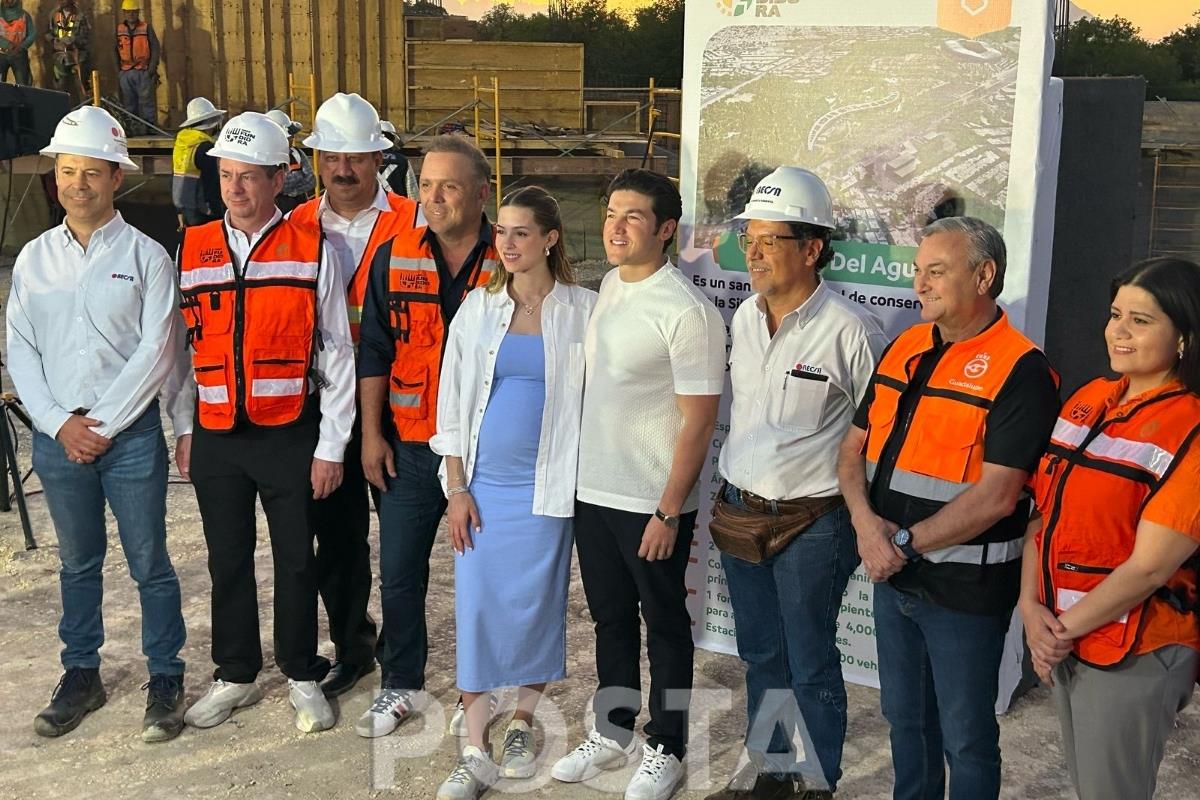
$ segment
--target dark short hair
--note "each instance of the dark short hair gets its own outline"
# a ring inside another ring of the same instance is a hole
[[[492,168],[490,162],[480,149],[463,136],[451,134],[441,134],[429,141],[422,150],[423,156],[432,153],[454,153],[463,156],[469,160],[481,184],[486,184],[490,182],[492,175]]]
[[[277,165],[262,166],[267,179],[272,179],[276,174],[284,168],[284,165],[275,164]]]
[[[1170,257],[1159,257],[1140,262],[1115,277],[1112,281],[1110,299],[1114,299],[1121,286],[1133,286],[1143,289],[1151,295],[1179,332],[1183,340],[1183,352],[1176,369],[1176,376],[1191,393],[1200,394],[1200,265],[1186,259]]]
[[[956,233],[967,237],[969,266],[974,271],[987,260],[993,261],[995,268],[995,276],[988,294],[994,301],[1003,291],[1006,268],[1006,246],[1003,237],[997,229],[988,223],[978,218],[965,216],[939,218],[922,229],[922,238],[941,233]]]
[[[644,169],[631,168],[622,171],[609,184],[606,194],[606,202],[616,191],[632,191],[651,198],[651,208],[655,218],[655,233],[659,230],[666,221],[671,220],[678,222],[682,215],[682,200],[679,190],[668,177],[659,173]],[[673,236],[664,243],[664,251],[675,240]]]
[[[833,229],[807,223],[788,221],[787,224],[793,236],[802,237],[806,240],[816,240],[822,242],[822,249],[814,266],[814,271],[819,272],[833,259],[833,253],[831,245],[833,236]]]

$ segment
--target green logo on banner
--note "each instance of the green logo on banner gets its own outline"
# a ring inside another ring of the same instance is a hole
[[[833,246],[834,258],[822,271],[823,277],[831,281],[850,284],[867,284],[912,289],[913,263],[917,248],[910,246],[898,246],[850,241],[834,241]],[[717,236],[713,246],[714,255],[722,270],[747,272],[744,255],[738,246],[735,232],[725,231]]]

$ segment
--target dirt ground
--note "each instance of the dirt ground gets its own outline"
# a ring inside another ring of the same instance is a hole
[[[428,615],[431,638],[428,690],[436,701],[425,717],[374,743],[353,734],[353,721],[369,706],[378,672],[341,700],[339,725],[329,732],[305,735],[293,728],[285,680],[272,665],[259,677],[267,696],[258,706],[237,712],[229,722],[208,731],[188,729],[175,741],[151,746],[139,740],[146,674],[139,641],[140,621],[136,593],[115,535],[105,567],[103,678],[110,700],[72,733],[54,741],[33,734],[32,718],[46,703],[60,673],[56,628],[59,611],[57,541],[41,495],[34,495],[29,503],[38,550],[24,551],[16,512],[0,515],[0,643],[5,677],[0,706],[0,798],[226,798],[430,798],[455,761],[455,742],[445,735],[441,710],[454,702],[453,554],[444,536],[433,551]],[[489,797],[507,793],[568,800],[618,795],[633,767],[586,787],[558,784],[548,777],[549,764],[585,733],[585,710],[595,679],[592,631],[576,566],[571,587],[568,630],[569,679],[550,688],[542,719],[544,762],[536,779],[500,785]],[[735,657],[697,651],[688,785],[676,797],[699,800],[727,779],[736,761],[745,723],[743,667]],[[1026,694],[1001,721],[1005,799],[1072,797],[1063,763],[1057,722],[1045,688]],[[182,585],[189,638],[184,651],[189,702],[204,692],[211,675],[209,581],[199,517],[190,487],[182,483],[169,489],[169,546]],[[886,728],[874,689],[850,686],[849,727],[839,799],[883,800],[889,796],[892,778]],[[1197,800],[1200,792],[1200,712],[1195,705],[1181,716],[1177,733],[1168,743],[1157,796],[1166,800]],[[271,566],[264,532],[257,557],[264,650],[271,663]],[[0,266],[0,304],[6,300],[11,270]],[[19,461],[28,469],[29,439],[21,430]],[[498,747],[507,719],[503,714],[492,735]],[[372,522],[372,548],[377,549],[377,528]],[[371,607],[378,620],[378,592]],[[26,489],[39,488],[35,476]]]

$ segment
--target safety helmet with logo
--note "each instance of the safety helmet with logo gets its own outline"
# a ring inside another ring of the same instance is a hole
[[[355,93],[337,93],[322,103],[316,114],[313,133],[303,141],[304,145],[320,151],[342,153],[354,153],[377,152],[390,149],[391,143],[382,135],[379,115],[370,103]]]
[[[290,157],[290,150],[287,136],[281,127],[264,114],[250,111],[235,116],[226,123],[217,138],[217,143],[207,154],[215,158],[226,158],[248,164],[264,166],[270,166],[288,164]]]
[[[804,223],[832,229],[836,227],[831,198],[827,188],[821,179],[809,170],[788,166],[781,166],[761,180],[757,185],[743,212],[735,217],[739,219]]]
[[[301,124],[293,120],[284,112],[278,109],[272,109],[266,112],[266,116],[282,128],[289,137],[298,132],[302,128]]]
[[[187,117],[180,127],[197,127],[201,128],[210,127],[218,122],[221,116],[225,114],[225,110],[216,108],[213,103],[204,97],[198,97],[189,101],[186,108]]]
[[[40,151],[42,155],[52,156],[69,154],[100,159],[118,164],[123,169],[134,173],[141,170],[129,157],[125,132],[117,120],[101,107],[85,105],[70,112],[59,122],[48,145]]]
[[[121,11],[141,11],[141,4],[140,0],[122,0],[121,7]]]

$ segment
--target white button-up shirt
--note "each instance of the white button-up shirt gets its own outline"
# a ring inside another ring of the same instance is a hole
[[[109,438],[117,436],[142,414],[158,394],[177,365],[191,362],[184,354],[185,336],[173,263],[162,246],[127,223],[119,213],[91,235],[86,251],[64,223],[26,244],[16,259],[6,317],[9,369],[19,395],[38,430],[54,438],[75,409],[90,409],[87,415],[102,422],[92,431]],[[189,390],[163,397],[177,437],[191,431],[194,396]]]
[[[354,354],[350,336],[344,289],[339,280],[338,259],[326,242],[322,247],[320,268],[318,274],[318,303],[316,324],[323,346],[316,351],[315,366],[328,385],[321,389],[319,436],[314,457],[325,461],[342,462],[345,448],[349,441],[355,415],[355,377]],[[260,240],[265,232],[281,220],[282,214],[277,208],[270,220],[258,231],[248,236],[231,225],[228,212],[225,217],[224,224],[235,268],[241,272],[253,246]]]
[[[535,469],[535,483],[532,514],[571,518],[574,514],[581,420],[584,370],[583,344],[588,322],[598,294],[585,288],[558,283],[542,303],[541,322],[545,361],[545,398]],[[470,291],[449,327],[445,353],[440,372],[436,434],[430,441],[431,450],[440,455],[462,457],[468,486],[471,480],[477,453],[478,436],[490,398],[497,356],[516,306],[506,291],[490,293],[483,287]],[[448,487],[444,460],[439,474],[444,488]]]
[[[827,496],[838,494],[836,464],[839,445],[868,386],[876,364],[888,340],[876,316],[823,283],[800,307],[784,316],[773,338],[769,333],[761,298],[756,294],[740,305],[732,318],[730,366],[732,397],[729,432],[720,451],[719,470],[728,483],[763,497],[777,500]]]
[[[371,205],[358,213],[351,219],[347,219],[334,211],[327,203],[327,193],[322,193],[318,208],[318,219],[329,247],[337,254],[343,290],[347,289],[361,260],[380,213],[391,211],[384,189],[380,186]]]

